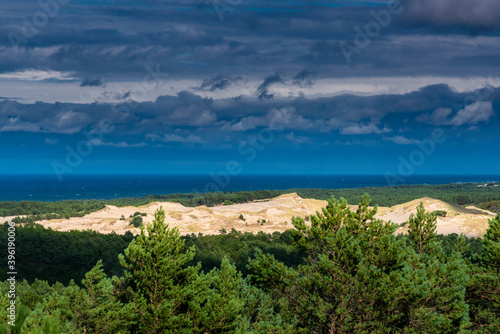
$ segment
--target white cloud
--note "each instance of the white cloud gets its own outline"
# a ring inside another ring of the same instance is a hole
[[[395,144],[400,145],[404,145],[417,144],[421,142],[419,140],[403,137],[405,136],[397,135],[399,136],[389,137],[385,137],[383,138],[384,140],[393,142]]]
[[[481,101],[466,106],[466,107],[460,110],[454,115],[452,108],[437,108],[431,115],[427,114],[422,114],[416,118],[416,121],[436,125],[452,125],[459,126],[465,124],[477,124],[481,122],[488,122],[490,117],[494,114],[491,101]]]
[[[89,118],[85,113],[75,112],[71,110],[61,111],[47,111],[43,110],[39,112],[33,111],[15,103],[3,105],[0,109],[0,132],[14,131],[35,132],[49,133],[72,134],[80,132],[89,122]]]
[[[44,70],[40,70],[30,69],[31,70],[26,70],[19,72],[12,72],[0,74],[0,79],[15,79],[25,81],[39,81],[52,79],[53,80],[76,80],[72,77],[70,72],[63,72],[48,70],[49,71]]]
[[[204,143],[203,139],[202,138],[198,136],[192,135],[191,134],[185,137],[175,134],[166,134],[162,137],[158,135],[154,134],[148,134],[147,133],[146,138],[152,141],[172,142],[181,143],[200,143],[198,144]]]
[[[296,144],[300,144],[309,143],[312,141],[307,137],[303,136],[298,136],[296,137],[293,132],[292,132],[287,135],[286,134],[286,139]]]
[[[392,130],[388,128],[385,125],[381,130],[374,122],[367,124],[358,124],[356,123],[345,126],[340,129],[340,133],[346,135],[355,135],[374,134],[378,134],[391,132]]]
[[[416,119],[416,121],[421,122],[425,122],[430,124],[439,125],[449,124],[448,117],[452,114],[453,110],[450,108],[437,108],[431,115],[427,114],[423,114],[419,115]]]
[[[253,116],[248,116],[250,117],[245,117],[243,118],[238,122],[231,124],[227,123],[222,127],[228,129],[232,131],[245,131],[249,130],[254,129],[261,126],[266,126],[266,121],[265,117]]]
[[[143,147],[147,144],[143,142],[139,143],[130,144],[123,141],[117,143],[109,142],[105,142],[97,138],[90,140],[89,143],[95,146],[102,146],[117,147],[124,148]]]
[[[485,101],[483,102],[478,102],[471,104],[467,106],[463,109],[459,110],[455,116],[451,120],[449,124],[459,126],[465,124],[476,124],[480,122],[488,122],[490,117],[494,114],[491,101]]]
[[[297,114],[295,108],[291,106],[286,106],[280,109],[274,108],[268,111],[265,115],[257,116],[250,116],[241,118],[239,121],[232,123],[226,123],[222,128],[223,130],[238,131],[245,131],[254,129],[258,127],[266,127],[272,130],[294,129],[299,130],[311,129],[314,125],[312,121],[303,117],[303,116]]]
[[[45,138],[45,143],[51,145],[57,144],[58,142],[58,140],[57,139]]]

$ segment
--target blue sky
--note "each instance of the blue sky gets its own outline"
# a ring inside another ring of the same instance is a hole
[[[217,173],[236,163],[241,174],[388,174],[396,177],[410,174],[499,174],[500,110],[500,2],[491,0],[430,0],[393,2],[385,1],[167,1],[70,1],[66,0],[24,1],[0,4],[0,131],[1,173],[14,174],[156,173],[161,174]]]

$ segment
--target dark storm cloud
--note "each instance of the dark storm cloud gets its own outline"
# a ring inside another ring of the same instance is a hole
[[[406,8],[403,18],[409,22],[421,25],[428,25],[440,27],[462,27],[479,30],[492,30],[500,28],[500,2],[496,0],[421,0],[417,1],[407,1]]]
[[[311,87],[313,84],[313,80],[317,75],[319,73],[310,70],[308,69],[304,69],[296,75],[293,79],[293,84],[302,87]]]
[[[104,84],[103,80],[99,77],[95,78],[86,78],[81,82],[80,87],[96,87],[103,86]]]
[[[438,1],[424,0],[405,4],[403,13],[391,16],[391,21],[360,53],[353,56],[353,64],[348,67],[338,43],[344,41],[352,43],[356,36],[355,27],[363,29],[367,23],[374,20],[372,13],[387,10],[383,1],[373,1],[353,4],[345,1],[292,2],[274,1],[250,3],[243,2],[224,14],[224,22],[220,21],[212,2],[188,1],[145,1],[133,4],[116,1],[96,2],[92,4],[72,2],[60,6],[58,13],[48,18],[47,24],[37,28],[33,36],[24,38],[23,32],[33,25],[33,15],[41,11],[41,7],[34,1],[7,2],[1,3],[0,52],[0,73],[33,68],[73,72],[81,80],[89,77],[106,76],[110,81],[136,77],[148,65],[160,64],[162,69],[174,77],[189,78],[199,81],[222,74],[231,77],[254,75],[263,77],[274,72],[283,73],[293,78],[297,73],[313,66],[319,77],[392,76],[415,75],[444,75],[455,76],[459,67],[461,76],[489,74],[496,70],[496,61],[500,48],[497,26],[499,21],[497,1],[451,1]],[[478,39],[441,33],[435,26],[457,25],[488,28],[488,35]],[[27,40],[17,48],[12,47],[8,34],[15,34]],[[212,87],[224,87],[226,82],[222,81]],[[309,84],[310,77],[300,84]],[[263,91],[263,98],[272,94]]]
[[[336,133],[342,135],[385,135],[397,132],[402,125],[402,119],[408,119],[412,128],[417,124],[433,126],[440,125],[459,128],[464,125],[483,125],[495,119],[500,89],[489,88],[489,94],[476,94],[484,99],[471,99],[475,94],[471,92],[459,93],[444,85],[435,85],[405,94],[391,94],[366,97],[351,95],[310,99],[305,98],[287,99],[216,99],[204,98],[189,92],[182,92],[174,96],[162,96],[153,102],[129,102],[116,105],[95,103],[91,104],[48,103],[23,104],[13,101],[0,101],[0,132],[35,132],[65,134],[74,134],[90,129],[101,120],[106,119],[113,123],[116,128],[114,134],[121,142],[133,137],[138,142],[150,139],[174,142],[193,142],[201,143],[216,141],[211,134],[226,133],[230,134],[251,132],[261,128],[276,128],[273,119],[280,118],[281,130],[301,131],[301,135],[315,136],[320,133]],[[189,132],[184,135],[164,136],[180,129]],[[270,79],[266,82],[279,82]]]
[[[209,79],[205,79],[198,89],[201,90],[215,91],[216,90],[223,90],[227,88],[232,84],[237,82],[243,80],[242,76],[235,77],[231,77],[220,75],[218,75],[214,77]]]
[[[258,87],[256,93],[259,99],[272,99],[274,96],[274,94],[269,93],[269,87],[276,83],[284,83],[284,79],[282,77],[280,73],[277,72],[271,75],[270,75],[265,78],[263,83]]]

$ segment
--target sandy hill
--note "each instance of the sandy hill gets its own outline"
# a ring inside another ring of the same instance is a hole
[[[76,217],[69,219],[39,221],[43,225],[59,231],[91,229],[103,233],[114,233],[122,234],[128,231],[138,234],[139,230],[130,225],[130,216],[137,212],[147,214],[143,218],[146,224],[152,222],[154,213],[159,207],[163,207],[167,216],[165,220],[170,226],[179,228],[181,234],[199,233],[208,234],[218,234],[220,230],[224,228],[228,231],[232,228],[242,231],[256,232],[261,231],[267,232],[282,231],[292,228],[291,219],[295,216],[302,217],[313,214],[326,206],[327,201],[308,199],[303,199],[295,193],[291,193],[267,200],[235,205],[210,207],[203,206],[195,207],[186,207],[178,203],[164,202],[155,202],[139,207],[118,207],[109,205],[100,211],[94,212],[83,217]],[[483,236],[488,226],[488,219],[492,218],[495,214],[473,207],[463,208],[430,198],[424,198],[391,207],[379,207],[377,217],[389,221],[400,224],[408,220],[411,213],[416,213],[416,208],[420,202],[424,202],[424,207],[429,211],[441,210],[447,212],[446,217],[438,217],[438,224],[437,231],[442,234],[463,233],[469,236]],[[404,233],[407,228],[402,227],[398,230]],[[127,220],[119,219],[123,215]],[[241,214],[245,220],[240,219]],[[353,210],[358,207],[352,206]]]
[[[446,211],[446,217],[437,216],[437,233],[442,234],[463,233],[471,237],[477,237],[483,235],[488,227],[488,220],[494,217],[496,214],[470,206],[465,208],[434,199],[425,197],[420,199],[415,200],[388,208],[380,208],[377,215],[380,219],[393,222],[399,224],[406,222],[412,213],[416,214],[418,205],[422,202],[426,211]],[[397,232],[407,232],[407,227],[402,227]]]

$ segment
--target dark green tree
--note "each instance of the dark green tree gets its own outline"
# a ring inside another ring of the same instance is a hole
[[[467,300],[470,306],[470,314],[473,330],[483,333],[496,333],[500,332],[500,215],[489,221],[489,227],[483,239],[483,254],[478,264],[472,267],[473,275],[467,290]]]
[[[137,228],[141,227],[143,224],[143,220],[141,216],[134,216],[132,219],[130,224]]]
[[[288,267],[269,256],[258,254],[255,260],[251,261],[250,266],[254,273],[252,280],[279,299],[285,299],[284,312],[288,319],[294,318],[298,319],[296,332],[312,333],[389,332],[453,333],[469,327],[467,305],[465,301],[465,289],[468,278],[466,263],[462,260],[461,253],[457,251],[447,257],[440,249],[439,243],[434,239],[435,227],[434,220],[429,218],[421,208],[412,223],[410,244],[415,247],[405,247],[405,239],[394,237],[396,226],[391,223],[385,223],[375,218],[376,209],[368,206],[369,198],[365,195],[355,212],[351,211],[345,200],[330,199],[326,208],[311,217],[311,226],[306,225],[304,220],[295,218],[293,222],[297,230],[295,237],[297,246],[308,253],[307,261],[296,269]]]
[[[73,301],[72,309],[74,313],[73,318],[73,323],[84,333],[93,333],[97,334],[114,333],[129,333],[128,329],[137,320],[132,304],[122,304],[118,299],[113,287],[111,279],[107,278],[103,270],[102,260],[98,262],[89,272],[85,274],[85,279],[82,281],[83,289],[73,290],[74,294],[71,296]]]
[[[469,281],[469,272],[468,263],[462,258],[466,250],[465,236],[459,238],[455,248],[450,254],[446,254],[437,238],[436,231],[436,214],[426,212],[422,202],[417,208],[417,215],[410,215],[409,222],[408,238],[411,246],[415,252],[409,255],[401,277],[401,287],[400,294],[406,296],[405,301],[402,305],[405,313],[406,327],[414,331],[430,333],[454,333],[460,330],[464,330],[470,326],[468,308],[465,298],[466,287]]]
[[[120,257],[121,264],[126,269],[124,277],[114,280],[115,287],[121,291],[125,301],[131,304],[140,320],[131,330],[136,333],[234,333],[241,319],[241,311],[245,304],[241,294],[243,283],[241,276],[227,260],[223,261],[221,268],[206,274],[200,272],[200,264],[192,266],[188,265],[195,255],[194,247],[185,250],[184,242],[176,228],[171,229],[164,223],[165,213],[161,208],[156,211],[154,221],[145,228],[141,228],[141,232]]]
[[[294,218],[292,222],[297,230],[295,237],[297,246],[308,253],[307,262],[296,269],[288,267],[269,256],[258,254],[255,260],[251,261],[250,266],[254,273],[252,280],[271,293],[275,293],[275,299],[284,299],[285,313],[289,319],[298,319],[296,332],[317,333],[375,332],[396,326],[402,316],[398,310],[398,301],[397,290],[395,286],[394,273],[403,267],[406,256],[404,242],[395,238],[394,233],[396,226],[390,223],[385,223],[375,218],[376,208],[368,208],[369,198],[364,195],[357,211],[351,211],[345,200],[331,199],[323,210],[311,216],[311,225],[306,225],[302,218]]]
[[[415,216],[413,213],[410,215],[408,223],[409,225],[408,235],[415,249],[419,254],[423,254],[427,246],[431,245],[435,245],[434,241],[436,240],[436,229],[437,225],[436,220],[437,216],[434,212],[432,213],[426,213],[422,202],[421,201],[417,209],[417,213]]]

